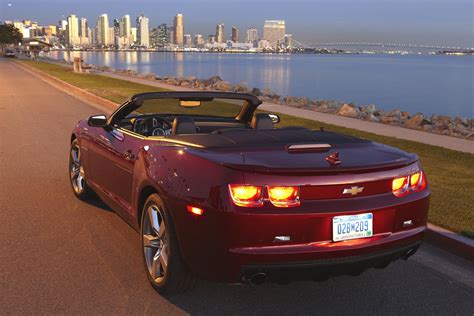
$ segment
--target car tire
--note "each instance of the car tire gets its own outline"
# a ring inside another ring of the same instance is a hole
[[[149,281],[154,289],[161,294],[178,294],[186,291],[192,288],[195,284],[195,279],[187,267],[182,258],[179,248],[178,242],[170,214],[165,204],[158,194],[151,194],[144,204],[142,212],[140,230],[142,253],[145,270]]]
[[[70,183],[72,187],[73,191],[77,198],[81,200],[86,200],[92,198],[92,192],[87,183],[84,172],[84,169],[81,162],[81,150],[78,140],[74,139],[71,144],[70,150],[69,161],[69,173]]]

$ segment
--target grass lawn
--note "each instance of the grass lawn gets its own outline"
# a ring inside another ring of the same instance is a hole
[[[391,137],[382,136],[370,133],[287,115],[280,115],[282,121],[281,126],[289,125],[293,126],[297,125],[315,129],[320,127],[337,132],[341,132],[397,147],[404,150],[418,154],[426,172],[432,193],[429,221],[435,224],[465,235],[474,238],[474,155],[443,148]],[[120,104],[133,94],[152,91],[166,91],[150,86],[93,74],[77,74],[62,66],[43,62],[21,61],[26,64],[83,89]],[[222,110],[224,116],[234,109]]]

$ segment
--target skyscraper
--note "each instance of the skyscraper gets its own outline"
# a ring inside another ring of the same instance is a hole
[[[239,31],[237,27],[233,26],[232,29],[232,34],[231,38],[232,42],[237,43],[239,42]]]
[[[71,46],[74,46],[79,44],[79,25],[77,16],[72,14],[72,15],[68,16],[67,21],[68,21],[66,31],[67,44]]]
[[[86,18],[81,18],[80,21],[79,32],[79,36],[82,37],[88,37],[87,29],[88,27],[88,23]]]
[[[196,34],[194,37],[194,45],[199,48],[203,47],[204,45],[204,39],[202,35],[200,34]]]
[[[130,15],[125,15],[120,19],[119,28],[119,36],[128,39],[130,42],[131,36],[131,22]]]
[[[97,24],[97,34],[96,38],[98,47],[99,46],[106,46],[110,45],[109,38],[109,28],[108,15],[106,14],[101,14],[98,19]]]
[[[216,39],[217,43],[224,43],[225,41],[224,28],[224,24],[221,23],[216,26]]]
[[[208,43],[210,44],[214,44],[216,41],[216,36],[214,34],[210,34],[209,36],[208,34]]]
[[[184,18],[182,14],[178,14],[175,16],[174,23],[174,35],[175,37],[174,44],[178,45],[178,47],[183,47],[184,43]]]
[[[187,47],[192,47],[192,38],[190,34],[185,34],[184,37],[184,46]]]
[[[248,43],[252,43],[254,48],[258,46],[258,33],[257,29],[252,27],[247,30],[247,38],[246,42]]]
[[[267,20],[264,25],[263,34],[263,39],[268,41],[273,49],[280,45],[279,44],[283,42],[286,33],[285,22],[284,20]]]
[[[139,46],[142,46],[147,48],[150,46],[149,43],[149,19],[142,14],[137,18],[136,22],[137,24],[137,41]]]

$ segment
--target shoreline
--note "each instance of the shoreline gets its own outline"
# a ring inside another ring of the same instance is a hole
[[[281,96],[269,88],[262,89],[249,86],[245,83],[232,84],[216,75],[206,79],[201,79],[194,76],[180,77],[163,77],[153,73],[140,73],[134,70],[126,69],[114,69],[108,66],[90,65],[85,64],[92,72],[117,74],[132,78],[144,79],[150,82],[159,82],[168,86],[199,90],[211,90],[233,92],[250,93],[256,95],[262,101],[291,108],[308,110],[320,113],[351,118],[359,120],[426,132],[433,134],[444,135],[467,140],[474,141],[474,118],[433,114],[429,116],[419,112],[413,114],[398,108],[387,110],[379,109],[375,104],[363,105],[332,100],[321,100],[298,96]],[[42,56],[41,60],[71,66],[72,62]]]

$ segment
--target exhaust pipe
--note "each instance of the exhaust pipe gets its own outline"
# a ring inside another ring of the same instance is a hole
[[[260,272],[252,275],[249,280],[251,281],[249,282],[255,285],[259,285],[265,282],[267,278],[267,274],[262,272]]]

